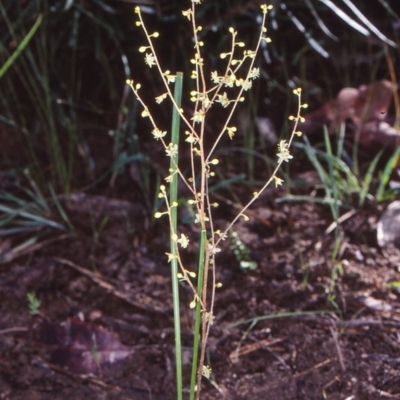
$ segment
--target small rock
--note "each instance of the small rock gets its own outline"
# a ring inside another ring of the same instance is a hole
[[[389,244],[392,243],[399,247],[400,247],[400,201],[395,201],[390,204],[383,213],[377,225],[377,240],[380,247],[385,247]]]

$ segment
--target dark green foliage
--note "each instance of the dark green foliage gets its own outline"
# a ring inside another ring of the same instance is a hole
[[[72,0],[23,2],[9,0],[0,2],[0,65],[5,65],[39,18],[43,18],[38,29],[1,78],[0,122],[4,127],[1,139],[7,138],[14,152],[3,150],[1,169],[29,168],[33,178],[46,193],[49,180],[57,192],[69,192],[72,187],[85,185],[107,172],[93,155],[93,148],[98,141],[110,143],[109,172],[120,173],[127,164],[126,160],[134,159],[139,170],[143,168],[137,134],[141,143],[146,142],[146,128],[138,118],[134,100],[125,89],[125,79],[129,77],[149,84],[148,100],[159,94],[158,78],[146,68],[137,49],[143,42],[143,33],[136,28],[132,3],[101,0],[76,1]],[[377,46],[392,42],[394,34],[390,24],[398,20],[398,7],[383,0],[368,3],[358,0],[341,2],[324,0],[282,1],[276,0],[268,25],[268,33],[273,39],[272,45],[264,49],[259,64],[263,70],[263,79],[255,85],[248,113],[252,119],[257,115],[276,112],[275,107],[284,115],[292,106],[287,95],[293,74],[299,75],[305,53],[315,53],[316,57],[325,58],[336,40],[342,40],[344,34],[362,38],[369,32],[370,42]],[[205,55],[209,68],[217,68],[220,62],[217,55],[229,47],[228,27],[234,26],[249,46],[254,41],[259,22],[258,2],[246,0],[224,0],[218,2],[204,1],[198,12],[198,21],[203,27],[200,39],[205,41],[208,50]],[[191,3],[181,0],[170,1],[158,0],[142,8],[152,29],[160,32],[158,43],[161,63],[165,69],[184,71],[184,85],[193,85],[189,77],[192,66],[189,61],[193,54],[190,28],[181,14],[182,9],[187,9]],[[253,124],[240,142],[251,154],[260,147],[262,152],[267,151]],[[252,178],[257,165],[248,154],[242,164]],[[162,108],[158,114],[162,123],[169,126],[169,111]],[[266,106],[263,99],[273,96],[272,108]],[[138,185],[148,188],[148,173]],[[361,19],[360,12],[371,22]],[[338,14],[336,7],[340,7],[343,12]],[[215,120],[217,125],[220,118],[216,115]]]
[[[65,192],[69,191],[78,151],[85,162],[84,167],[91,173],[95,168],[85,136],[88,126],[83,123],[84,120],[105,120],[107,110],[119,101],[123,85],[123,74],[130,75],[126,57],[119,42],[123,36],[116,16],[113,17],[112,9],[99,1],[88,4],[77,2],[53,2],[44,1],[21,3],[9,0],[6,5],[0,3],[2,25],[1,36],[0,63],[4,64],[10,57],[14,49],[26,36],[31,27],[39,17],[43,19],[41,25],[29,43],[3,77],[1,83],[1,108],[0,121],[10,128],[5,132],[15,132],[18,149],[22,150],[16,155],[8,155],[6,168],[12,168],[23,159],[26,167],[30,168],[34,179],[40,181],[43,188],[45,180],[52,182],[59,189]]]

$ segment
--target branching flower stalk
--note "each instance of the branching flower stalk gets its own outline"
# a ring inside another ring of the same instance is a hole
[[[139,47],[139,52],[144,53],[145,62],[150,68],[156,66],[164,84],[163,92],[154,99],[159,104],[168,98],[186,127],[185,133],[191,156],[191,171],[189,176],[184,176],[175,159],[179,158],[177,143],[167,143],[167,131],[160,129],[157,125],[147,106],[140,96],[140,83],[134,83],[132,79],[127,82],[143,107],[142,117],[148,118],[153,127],[152,134],[164,147],[166,154],[171,160],[171,168],[165,180],[169,184],[177,174],[189,190],[192,197],[187,203],[196,207],[195,223],[199,224],[201,235],[198,274],[185,268],[179,253],[190,245],[188,238],[171,228],[172,253],[167,253],[168,262],[177,260],[180,270],[176,278],[188,284],[193,292],[193,299],[189,306],[196,309],[193,357],[193,368],[190,392],[190,399],[199,399],[200,395],[202,377],[210,378],[212,372],[210,367],[204,364],[207,341],[214,318],[213,312],[216,288],[221,285],[216,282],[215,257],[220,250],[218,246],[221,240],[225,239],[229,230],[240,217],[248,219],[245,212],[267,187],[273,182],[278,186],[284,182],[277,174],[281,164],[292,159],[289,149],[295,135],[302,135],[297,130],[298,122],[302,120],[301,109],[308,105],[301,103],[301,89],[295,89],[294,93],[298,98],[298,109],[295,116],[289,118],[294,121],[294,127],[288,141],[281,140],[278,146],[278,160],[277,165],[271,177],[238,214],[223,232],[214,230],[212,211],[218,204],[212,204],[209,196],[208,179],[215,175],[213,167],[219,163],[218,159],[212,157],[219,142],[226,134],[232,141],[237,130],[230,122],[238,104],[244,100],[243,94],[252,87],[252,81],[260,76],[259,69],[254,67],[256,55],[263,41],[269,43],[270,39],[264,35],[267,31],[265,27],[266,16],[272,6],[261,5],[263,16],[260,35],[255,50],[243,50],[243,55],[237,58],[237,49],[245,48],[245,43],[237,41],[237,32],[232,28],[228,28],[232,38],[230,52],[220,54],[221,59],[227,59],[226,69],[221,76],[217,71],[213,71],[209,80],[205,75],[202,53],[203,44],[198,35],[202,28],[196,24],[195,14],[197,6],[202,0],[192,0],[191,7],[181,13],[191,22],[194,40],[194,57],[190,60],[194,67],[190,77],[195,80],[196,90],[190,91],[190,100],[194,103],[193,114],[188,117],[175,100],[169,84],[175,82],[176,75],[163,70],[158,60],[153,41],[159,37],[158,32],[149,33],[144,23],[139,7],[134,8],[138,18],[137,25],[142,28],[147,39],[147,45]],[[207,114],[211,108],[218,105],[229,110],[222,128],[207,154],[205,150],[205,126]],[[179,206],[176,202],[169,204],[166,185],[161,185],[158,197],[164,198],[166,210],[155,214],[156,219],[167,214],[172,227],[171,209]],[[182,387],[177,387],[177,398],[182,399]],[[243,68],[246,68],[246,73],[239,77]],[[209,276],[211,271],[211,283]]]
[[[281,140],[278,145],[278,162],[271,176],[261,189],[257,192],[253,192],[253,197],[242,209],[235,217],[224,231],[223,233],[219,234],[219,238],[216,243],[216,246],[227,237],[228,232],[237,221],[242,216],[246,221],[248,218],[244,213],[259,197],[262,192],[274,181],[276,187],[282,185],[284,181],[280,178],[279,178],[277,174],[283,162],[287,162],[294,157],[292,157],[289,150],[295,136],[302,136],[301,132],[297,130],[299,122],[303,122],[306,120],[301,115],[301,110],[308,107],[307,103],[301,104],[301,88],[297,88],[292,91],[298,98],[298,108],[295,116],[290,116],[289,120],[294,122],[291,135],[288,142]]]

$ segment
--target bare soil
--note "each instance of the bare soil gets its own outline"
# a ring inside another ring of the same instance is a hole
[[[224,285],[217,292],[214,323],[210,338],[207,357],[212,370],[212,381],[204,380],[202,399],[264,400],[275,399],[400,399],[400,292],[386,287],[387,282],[399,281],[400,253],[396,248],[380,249],[376,242],[376,222],[384,206],[368,205],[344,222],[338,256],[333,260],[334,234],[324,233],[332,221],[329,211],[321,205],[277,202],[281,194],[271,189],[253,208],[251,221],[237,225],[236,231],[249,250],[250,259],[257,262],[257,269],[242,271],[227,241],[218,260],[217,280]],[[150,226],[140,203],[126,200],[86,193],[75,196],[67,206],[77,233],[73,235],[48,231],[37,248],[0,266],[0,399],[75,399],[103,399],[158,400],[175,398],[174,345],[169,266],[164,257],[169,245],[164,222]],[[193,317],[188,305],[192,298],[187,286],[181,285],[183,358],[186,388],[190,369]],[[27,292],[34,292],[41,302],[40,316],[29,315]],[[18,238],[0,240],[2,252],[16,245]],[[216,224],[223,226],[232,210],[222,205],[223,211]],[[195,269],[196,257],[194,251],[187,253],[188,267]],[[181,227],[194,241],[197,234],[189,224]],[[74,330],[83,329],[80,339],[73,335]],[[120,360],[111,362],[111,354],[120,354]],[[107,338],[101,348],[100,333]]]

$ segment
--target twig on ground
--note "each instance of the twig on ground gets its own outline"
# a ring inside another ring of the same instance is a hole
[[[335,345],[338,355],[339,362],[343,373],[344,371],[345,373],[346,369],[344,362],[343,356],[338,338],[338,335],[337,330],[332,327],[330,327],[330,331],[332,335]]]
[[[28,331],[28,328],[26,327],[11,327],[13,328],[9,328],[1,330],[0,331],[0,335],[11,333],[26,332]]]
[[[303,371],[293,374],[293,378],[297,378],[308,374],[313,371],[322,367],[330,363],[331,363],[332,359],[330,358],[327,359]]]
[[[61,264],[69,267],[75,270],[84,275],[104,289],[108,292],[112,294],[116,297],[142,310],[155,313],[162,313],[164,316],[168,310],[164,308],[158,307],[155,304],[147,305],[142,302],[137,301],[133,300],[126,294],[122,292],[115,287],[111,284],[107,282],[98,274],[92,272],[68,260],[56,257],[52,259]]]
[[[3,255],[3,259],[2,262],[5,263],[13,261],[18,258],[29,253],[36,251],[52,243],[66,239],[72,236],[69,232],[68,234],[63,234],[59,236],[33,244],[27,247],[21,248],[18,247],[13,249],[9,252]]]

